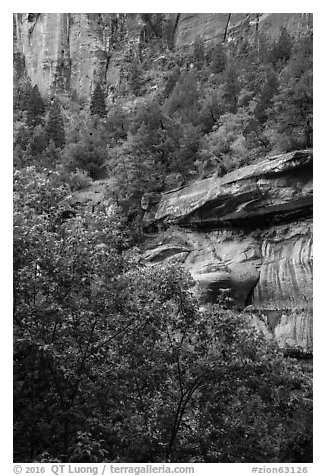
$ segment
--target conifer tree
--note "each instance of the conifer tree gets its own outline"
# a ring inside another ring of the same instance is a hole
[[[213,73],[217,74],[222,72],[225,70],[227,63],[227,58],[223,48],[221,45],[217,45],[213,48],[211,56],[211,69]]]
[[[142,93],[142,76],[143,72],[140,65],[138,61],[134,58],[131,62],[128,73],[128,82],[132,91],[135,95],[136,96],[140,96]]]
[[[205,61],[205,51],[204,44],[202,38],[198,37],[197,37],[194,43],[193,48],[193,61],[194,65],[198,70],[202,69],[203,66]]]
[[[272,49],[270,55],[270,59],[273,64],[275,64],[279,61],[286,61],[290,58],[293,45],[293,41],[289,33],[286,28],[282,28],[281,33],[276,43]]]
[[[230,63],[227,68],[225,72],[224,95],[224,99],[230,113],[235,113],[237,109],[237,102],[240,89],[238,74],[235,64]]]
[[[27,117],[30,125],[35,126],[41,123],[42,121],[45,110],[45,104],[41,96],[37,84],[32,89],[32,90],[28,98],[26,107],[27,111]]]
[[[107,109],[105,101],[105,97],[102,89],[99,83],[98,82],[94,90],[91,98],[90,109],[91,115],[96,115],[102,118],[106,117],[107,115]]]
[[[255,115],[257,119],[261,124],[267,121],[268,115],[267,110],[273,106],[273,98],[277,92],[278,84],[277,77],[274,70],[271,68],[269,68],[266,73],[266,79],[262,87],[255,110]]]
[[[52,102],[47,123],[46,128],[46,134],[49,141],[52,139],[56,147],[62,149],[65,144],[65,132],[63,118],[61,112],[60,106],[58,100],[55,98]]]
[[[177,64],[167,78],[165,86],[163,93],[164,98],[168,98],[177,83],[178,80],[180,76],[180,68]]]

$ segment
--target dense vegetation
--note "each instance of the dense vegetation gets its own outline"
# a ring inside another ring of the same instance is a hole
[[[250,326],[248,315],[228,309],[225,303],[202,307],[189,275],[177,265],[144,266],[137,246],[143,238],[139,230],[140,202],[145,191],[162,191],[216,171],[220,174],[269,154],[312,146],[312,39],[309,31],[292,38],[285,29],[275,44],[262,37],[255,46],[243,41],[209,48],[198,38],[190,52],[171,51],[155,23],[153,37],[135,50],[132,44],[124,45],[124,76],[110,101],[104,85],[98,84],[87,102],[72,94],[57,93],[55,97],[45,99],[22,73],[16,79],[14,95],[14,391],[14,445],[16,461],[137,462],[179,461],[188,462],[311,462],[311,376],[296,361],[285,357]],[[92,181],[104,178],[110,180],[108,195],[115,207],[81,211],[64,219],[61,208],[62,200],[75,190],[86,188]]]

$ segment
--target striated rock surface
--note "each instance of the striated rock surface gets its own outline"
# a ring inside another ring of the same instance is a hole
[[[37,13],[33,14],[18,13],[14,15],[14,52],[23,56],[26,71],[33,84],[37,84],[42,94],[48,94],[57,89],[75,91],[81,96],[89,96],[97,81],[114,86],[120,81],[120,69],[115,57],[111,59],[114,42],[118,41],[125,33],[126,28],[130,37],[139,35],[140,29],[139,21],[136,17],[126,18],[125,14],[91,13]]]
[[[55,90],[63,90],[76,91],[79,96],[89,97],[96,81],[106,84],[108,91],[119,83],[121,71],[120,53],[122,40],[139,42],[145,24],[139,14],[93,13],[15,13],[13,18],[15,70],[21,74],[21,68],[25,69],[33,84],[37,84],[42,94],[50,94]],[[208,43],[219,43],[237,38],[253,39],[259,30],[272,39],[277,39],[282,27],[287,27],[290,32],[312,27],[312,14],[300,13],[211,13],[177,14],[165,14],[165,19],[173,36],[172,42],[177,49],[191,46],[197,37],[201,37]]]
[[[234,171],[222,177],[212,176],[175,191],[164,193],[158,205],[144,215],[145,223],[161,221],[186,225],[223,227],[236,224],[246,226],[252,224],[272,221],[275,223],[286,218],[292,220],[295,216],[311,214],[313,193],[312,182],[312,150],[307,150],[287,153],[265,159],[259,162]]]
[[[312,13],[182,13],[179,17],[175,35],[175,43],[178,48],[186,47],[192,44],[199,35],[205,42],[212,43],[220,43],[224,41],[230,41],[236,37],[243,36],[252,40],[257,32],[263,33],[268,37],[274,40],[278,38],[280,31],[283,27],[287,28],[289,32],[294,32],[301,28],[308,28],[312,27]]]
[[[244,309],[248,307],[256,325],[275,336],[282,347],[310,353],[312,346],[312,150],[307,150],[278,155],[230,173],[221,178],[211,177],[178,190],[163,194],[160,201],[143,199],[146,206],[144,220],[147,225],[177,225],[162,233],[162,242],[150,244],[143,258],[152,263],[174,258],[188,269],[200,288],[206,302],[216,302],[228,289],[236,307]]]
[[[303,221],[273,228],[261,236],[261,253],[263,258],[260,269],[260,278],[254,292],[254,303],[257,308],[268,310],[293,308],[308,309],[312,307],[312,266],[313,262],[312,241],[312,219],[308,219]]]

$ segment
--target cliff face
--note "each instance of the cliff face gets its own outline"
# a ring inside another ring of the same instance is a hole
[[[282,28],[286,27],[289,32],[294,32],[301,28],[308,28],[312,26],[312,14],[306,13],[202,13],[182,13],[179,17],[175,35],[175,43],[178,48],[189,46],[198,36],[202,37],[204,41],[209,42],[219,43],[226,40],[229,41],[236,37],[242,37],[250,39],[254,38],[255,34],[259,32],[264,34],[271,39],[277,39]]]
[[[148,249],[143,258],[152,263],[168,259],[178,260],[189,270],[201,289],[205,301],[214,302],[228,289],[237,307],[249,309],[257,326],[274,335],[284,348],[288,346],[308,352],[312,351],[312,150],[307,150],[279,155],[229,173],[221,178],[211,177],[178,190],[163,194],[158,203],[154,204],[145,199],[143,205],[145,209],[144,221],[147,226],[162,225],[166,227],[171,224],[179,226],[178,232],[172,230],[163,242]]]
[[[110,61],[114,44],[127,30],[130,37],[138,36],[142,25],[137,18],[128,18],[124,15],[115,14],[41,13],[30,14],[17,12],[14,16],[14,52],[21,55],[24,59],[25,69],[33,84],[37,84],[42,94],[47,94],[56,89],[75,91],[81,96],[88,96],[97,80],[112,86],[119,81],[119,69],[115,67],[115,60]]]
[[[139,14],[126,14],[46,13],[15,13],[14,18],[14,35],[15,69],[24,67],[33,84],[37,84],[42,94],[48,94],[55,90],[75,90],[79,96],[89,97],[96,81],[100,81],[108,87],[118,85],[120,78],[119,47],[122,38],[132,41],[138,42],[144,27],[144,23]],[[217,43],[231,40],[235,37],[253,39],[258,30],[273,39],[277,38],[282,27],[286,27],[291,31],[310,27],[312,22],[312,14],[269,14],[225,13],[183,14],[165,14],[165,21],[169,24],[173,37],[172,41],[177,49],[190,47],[197,37],[202,37],[206,42]]]

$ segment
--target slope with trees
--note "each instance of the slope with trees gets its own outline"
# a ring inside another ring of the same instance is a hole
[[[122,462],[311,462],[311,373],[294,360],[284,357],[280,350],[251,327],[250,316],[227,308],[225,303],[202,307],[189,274],[175,264],[144,266],[139,252],[143,242],[141,199],[144,193],[165,191],[213,173],[222,174],[271,154],[312,146],[312,34],[306,30],[292,38],[285,30],[274,44],[261,36],[254,45],[241,40],[210,48],[199,38],[188,51],[174,51],[164,38],[164,23],[159,15],[146,14],[142,44],[128,44],[124,38],[119,45],[126,70],[111,99],[106,97],[107,85],[98,83],[87,102],[70,92],[45,99],[26,77],[21,77],[14,91],[14,390],[14,448],[16,461]],[[85,210],[63,217],[61,207],[62,199],[100,179],[108,182],[107,199],[112,205],[109,213],[106,209]]]

